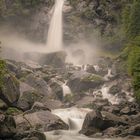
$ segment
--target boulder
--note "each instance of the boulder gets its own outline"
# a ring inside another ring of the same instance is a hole
[[[3,86],[1,91],[0,92],[0,97],[7,105],[11,106],[16,105],[17,102],[19,98],[20,94],[19,81],[11,74],[5,74],[3,80]]]
[[[109,90],[109,92],[110,94],[115,95],[121,92],[122,88],[118,85],[113,85]]]
[[[125,130],[124,129],[123,133],[120,135],[124,137],[125,136],[131,135],[136,136],[140,136],[140,124],[135,124],[137,125],[132,126]]]
[[[103,135],[109,137],[113,137],[118,136],[121,132],[122,130],[118,128],[112,127],[109,128],[104,131],[103,130]]]
[[[39,95],[41,94],[34,90],[30,90],[28,91],[23,92],[23,93],[20,97],[17,103],[17,106],[23,110],[25,111],[30,109],[35,102],[37,101],[41,101],[41,100],[43,97],[43,95]]]
[[[100,112],[93,110],[93,111],[88,113],[85,118],[82,128],[80,131],[80,133],[81,133],[88,136],[95,134],[95,133],[100,132],[101,128],[102,128],[103,122],[102,116]]]
[[[70,77],[67,83],[68,87],[69,86],[73,93],[78,92],[86,91],[92,88],[94,88],[101,85],[101,83],[102,85],[104,81],[103,78],[98,75],[92,74],[82,71],[75,71]]]
[[[47,131],[56,130],[60,129],[67,130],[69,128],[68,125],[63,122],[58,116],[54,115],[49,111],[37,111],[39,112],[30,113],[30,111],[28,115],[28,112],[23,115],[21,115],[15,116],[15,120],[17,125],[17,130],[20,132],[24,131],[29,130],[32,128],[34,128],[38,130]]]
[[[37,75],[34,73],[35,74],[30,74],[24,78],[24,82],[35,89],[36,91],[42,95],[47,96],[51,95],[50,94],[49,87],[47,83],[41,76]]]
[[[109,128],[117,126],[122,126],[120,125],[124,126],[128,125],[127,121],[126,123],[124,119],[113,114],[108,112],[103,111],[101,112],[93,110],[93,111],[88,113],[85,118],[82,128],[80,132],[81,133],[88,136],[94,135],[96,133],[101,132]]]
[[[104,130],[110,127],[120,126],[120,125],[124,126],[128,125],[128,121],[127,123],[122,117],[118,117],[118,116],[108,112],[104,111],[101,112],[103,118],[103,122],[102,129]]]
[[[34,112],[43,111],[41,110],[47,111],[51,111],[49,108],[42,103],[40,102],[35,102],[33,105],[31,110]]]
[[[65,66],[66,52],[62,51],[58,51],[60,52],[54,52],[46,54],[43,54],[39,61],[40,64],[43,65],[50,65],[56,68],[61,68]]]
[[[10,116],[5,115],[0,112],[0,138],[4,139],[8,138],[12,138],[16,133],[16,126],[14,118]]]
[[[56,99],[62,100],[63,98],[63,91],[62,84],[64,84],[60,81],[53,79],[52,79],[50,83],[50,87],[52,90],[52,92],[55,100]]]
[[[4,101],[0,99],[0,110],[5,110],[9,107],[7,105]]]

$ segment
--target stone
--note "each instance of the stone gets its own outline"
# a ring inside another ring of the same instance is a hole
[[[10,116],[6,115],[5,115],[0,112],[0,138],[6,139],[7,138],[12,138],[16,133],[16,126],[14,118]]]
[[[50,65],[56,68],[63,68],[65,66],[66,52],[62,51],[57,51],[59,52],[54,52],[46,54],[43,54],[39,61],[40,64],[43,65]]]
[[[62,85],[63,83],[62,82],[55,79],[52,79],[50,83],[50,87],[52,90],[52,92],[55,100],[56,99],[62,100],[63,98],[63,90]]]
[[[66,130],[69,128],[67,124],[66,124],[57,116],[53,114],[49,111],[39,111],[31,113],[30,111],[28,112],[27,110],[27,112],[22,115],[23,114],[16,116],[15,117],[16,124],[17,126],[17,130],[20,132],[25,131],[29,130],[28,131],[33,128],[39,130],[44,131],[48,131],[61,129]]]
[[[43,97],[44,96],[39,94],[41,93],[37,93],[39,92],[32,90],[27,91],[23,92],[22,97],[21,95],[17,103],[17,105],[18,107],[25,111],[30,109],[35,102],[37,101],[41,101],[41,100]]]
[[[69,86],[73,93],[78,92],[86,91],[92,88],[94,88],[98,86],[99,86],[104,83],[104,82],[103,78],[98,75],[92,74],[82,71],[75,71],[70,77],[67,83],[68,87]]]
[[[100,132],[101,128],[102,128],[103,122],[102,116],[100,112],[93,110],[93,111],[88,113],[85,118],[82,128],[80,131],[80,133],[81,133],[88,136],[95,134],[95,133]]]
[[[40,95],[49,96],[50,94],[49,87],[46,81],[44,80],[43,79],[41,76],[35,74],[35,73],[33,74],[29,74],[29,75],[25,77],[24,82],[35,89],[39,94],[40,92]]]
[[[0,96],[1,100],[2,100],[9,106],[17,105],[16,104],[19,98],[20,94],[19,81],[15,78],[17,77],[15,77],[11,74],[5,74],[4,77],[3,82],[4,84],[2,90],[0,92]]]
[[[36,130],[32,131],[29,131],[19,132],[14,136],[14,140],[46,140],[46,138],[44,134],[38,131],[34,131]]]

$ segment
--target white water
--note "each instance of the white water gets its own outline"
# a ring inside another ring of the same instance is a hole
[[[82,127],[82,125],[84,121],[86,114],[92,110],[85,108],[79,108],[71,107],[73,108],[59,109],[53,110],[52,113],[60,117],[63,121],[69,125],[69,129],[68,131],[64,130],[59,130],[48,132],[45,133],[47,140],[74,140],[76,139],[80,140],[84,140],[85,138],[88,139],[88,138],[78,133],[78,132]]]
[[[92,110],[88,109],[82,108],[73,108],[75,107],[71,108],[61,109],[53,110],[52,113],[58,116],[65,122],[69,125],[71,129],[69,130],[56,130],[48,132],[45,132],[46,139],[49,140],[138,140],[137,138],[135,139],[129,138],[131,139],[127,138],[114,138],[116,139],[110,138],[112,139],[106,138],[89,138],[83,135],[78,133],[78,132],[81,128],[85,117],[88,112]],[[69,121],[70,120],[72,121]],[[71,122],[73,123],[70,123]]]
[[[84,108],[77,108],[73,107],[71,108],[63,109],[59,109],[52,111],[52,113],[60,117],[64,122],[68,124],[71,130],[75,130],[79,131],[82,127],[83,122],[86,115],[89,111],[91,111],[90,109]]]
[[[63,36],[62,23],[63,25],[62,20],[62,12],[63,8],[64,0],[55,0],[55,4],[53,8],[54,8],[53,10],[53,14],[51,19],[50,26],[48,31],[47,44],[47,51],[58,51],[62,49],[63,45],[63,41],[62,41]]]
[[[72,93],[70,89],[66,84],[66,81],[62,86],[63,92],[63,96],[69,95],[73,94]]]
[[[112,71],[109,67],[108,72],[104,77],[104,78],[107,82],[108,81],[110,77],[111,79],[113,77],[112,72]]]

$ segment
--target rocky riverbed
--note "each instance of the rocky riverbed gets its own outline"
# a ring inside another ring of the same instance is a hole
[[[48,136],[48,132],[52,133],[56,131],[58,136],[62,135],[66,138],[71,139],[76,139],[81,137],[81,139],[89,139],[84,136],[92,138],[110,138],[131,137],[130,139],[140,136],[140,108],[133,97],[133,90],[131,84],[131,80],[127,74],[119,69],[120,64],[119,58],[114,60],[105,57],[99,58],[95,64],[91,65],[80,65],[76,66],[65,62],[65,55],[62,55],[62,52],[55,52],[57,53],[46,54],[45,58],[51,58],[54,60],[50,63],[43,58],[43,64],[40,59],[39,63],[32,62],[18,62],[14,60],[6,60],[8,72],[4,75],[5,79],[5,83],[3,89],[0,93],[0,138],[4,139],[29,140],[37,139],[40,140],[45,140]],[[68,133],[67,129],[74,130],[77,130],[75,135]],[[47,137],[42,133],[47,132]],[[73,138],[77,134],[77,138]],[[66,131],[59,131],[64,130]]]

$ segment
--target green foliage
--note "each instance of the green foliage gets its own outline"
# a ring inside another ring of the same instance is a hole
[[[138,0],[134,0],[133,4],[131,5],[133,6],[126,6],[123,12],[123,19],[122,17],[124,30],[126,34],[126,35],[129,39],[136,38],[138,36],[140,36],[140,1]]]
[[[128,60],[128,64],[127,62],[128,66],[128,71],[130,75],[131,75],[133,79],[132,83],[134,88],[136,98],[140,103],[140,46],[130,46],[129,51]]]
[[[126,44],[127,44],[126,47],[123,52],[121,56],[123,56],[122,58],[125,60],[127,60],[127,66],[129,75],[132,77],[132,83],[134,88],[135,96],[138,102],[140,103],[140,1],[138,0],[133,0],[133,1],[132,5],[127,5],[123,11],[122,18],[123,28],[124,34],[125,32]]]

